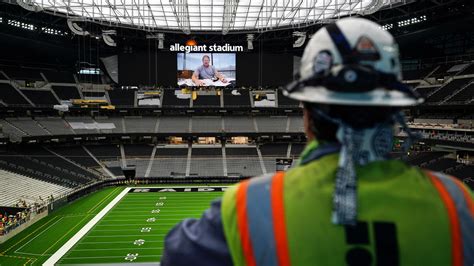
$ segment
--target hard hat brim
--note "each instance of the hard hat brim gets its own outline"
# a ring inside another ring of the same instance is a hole
[[[284,89],[283,93],[284,95],[295,100],[311,103],[316,103],[353,106],[386,106],[401,107],[418,105],[424,102],[424,99],[411,97],[404,93],[399,91],[389,91],[383,88],[377,88],[371,91],[365,92],[350,93],[346,92],[337,92],[329,90],[322,86],[306,86],[290,93]]]

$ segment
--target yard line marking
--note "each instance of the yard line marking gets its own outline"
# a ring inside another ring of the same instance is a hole
[[[125,250],[130,251],[131,249],[146,250],[161,250],[164,248],[162,247],[155,247],[147,248],[139,247],[136,247],[132,248],[119,248],[101,249],[75,249],[71,251],[71,253],[76,252],[96,251],[111,251],[116,250],[120,251],[121,250]]]
[[[26,236],[19,241],[15,243],[10,247],[3,252],[3,254],[4,254],[10,250],[17,245],[21,243],[22,243],[22,241],[34,234],[43,227],[50,223],[51,222],[55,220],[56,219],[51,218],[50,220],[46,222],[42,225]]]
[[[88,245],[111,244],[118,244],[122,243],[127,244],[127,243],[131,243],[134,241],[125,241],[107,242],[87,242],[81,241],[81,242],[77,244],[77,246],[82,245]],[[146,243],[161,243],[165,241],[163,240],[157,240],[155,241],[151,240],[147,240]]]
[[[84,217],[77,223],[71,228],[60,238],[54,243],[45,251],[43,252],[42,256],[48,251],[52,248],[65,237],[71,232],[87,218],[89,218],[86,216]]]
[[[41,232],[32,238],[27,242],[14,251],[14,253],[21,253],[25,254],[27,253],[21,252],[18,251],[35,239],[41,235],[45,232],[50,228],[64,218],[62,217],[61,217],[55,221],[55,222],[51,224],[45,229]],[[34,254],[37,255],[39,254]],[[31,255],[30,253],[29,255]]]
[[[118,229],[114,230],[110,229],[108,230],[104,230],[94,229],[94,232],[135,232],[141,229],[142,228],[136,228],[134,229]]]
[[[137,226],[149,226],[153,224],[151,223],[147,223],[149,224],[136,224],[118,225],[117,224],[105,225],[99,224],[95,226],[97,227],[101,226],[105,227],[109,227],[126,226],[136,225]],[[166,224],[160,223],[159,225],[165,226],[168,225],[175,225],[175,223],[171,224]]]
[[[165,234],[145,234],[147,235],[141,234],[136,234],[132,235],[115,235],[109,236],[111,235],[106,236],[102,236],[88,235],[83,238],[117,238],[118,236],[123,237],[162,237],[167,235]]]
[[[27,255],[40,256],[40,257],[43,256],[49,256],[53,254],[39,254],[35,253],[19,252],[14,252],[17,254]]]
[[[163,216],[180,216],[189,217],[188,212],[184,214],[169,214],[163,213],[167,211],[166,210],[162,211],[161,211],[159,215],[160,217]],[[106,216],[109,217],[130,217],[130,215],[116,215],[110,214]],[[149,214],[135,214],[137,215],[133,215],[133,217],[147,217],[151,215]],[[202,214],[202,211],[196,211],[195,215],[196,214]]]
[[[141,219],[105,219],[101,222],[109,222],[109,221],[113,222],[117,222],[121,221],[125,222],[132,221],[140,221],[143,219],[139,218]],[[170,218],[166,219],[168,218],[159,218],[162,216],[157,217],[158,220],[167,220],[176,221],[180,221],[180,219]]]
[[[110,230],[100,230],[94,229],[94,232],[127,232],[131,233],[135,232],[140,231],[140,228],[135,228],[137,229],[126,229]],[[156,229],[153,231],[164,229],[162,228],[158,228],[160,229]],[[144,234],[144,236],[148,235],[149,234]]]
[[[67,257],[62,260],[69,260],[86,259],[97,259],[114,258],[122,258],[125,256],[103,256],[99,257]],[[140,257],[161,257],[161,255],[140,255]],[[148,262],[151,263],[153,262]]]
[[[54,266],[61,258],[63,256],[83,237],[98,223],[100,219],[101,219],[121,200],[128,192],[132,188],[126,188],[117,196],[104,208],[95,216],[84,226],[71,238],[60,248],[45,262],[44,261],[43,266]]]
[[[105,201],[109,199],[117,190],[118,189],[120,188],[118,187],[114,189],[107,195],[107,196],[100,201],[87,212],[87,213],[91,213],[93,211]]]
[[[142,213],[147,210],[151,211],[151,209],[150,208],[141,210],[135,210],[138,208],[129,208],[137,211],[128,211],[121,209],[117,209],[121,211],[118,211],[114,210],[110,213]],[[198,212],[201,210],[192,209],[194,210],[188,210],[184,209],[178,210],[169,210],[167,209],[171,207],[164,206],[166,207],[162,209],[164,210],[162,211],[173,212],[190,212],[195,211],[193,212]],[[206,209],[202,210],[203,211]]]

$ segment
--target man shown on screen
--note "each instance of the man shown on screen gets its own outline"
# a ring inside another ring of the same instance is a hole
[[[224,83],[227,83],[227,81],[223,75],[217,71],[214,66],[210,65],[210,57],[207,55],[203,55],[202,60],[203,64],[197,68],[194,72],[192,76],[192,80],[196,86],[205,86],[206,84],[201,80],[204,79],[212,79],[214,82],[216,78],[217,79]]]

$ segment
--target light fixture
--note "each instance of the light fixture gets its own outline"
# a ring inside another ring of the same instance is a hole
[[[294,32],[293,33],[293,37],[297,37],[297,38],[293,44],[293,46],[294,48],[301,47],[304,45],[306,38],[306,32],[302,32],[296,31]]]
[[[247,46],[248,50],[253,50],[254,47],[253,46],[254,34],[247,34]]]

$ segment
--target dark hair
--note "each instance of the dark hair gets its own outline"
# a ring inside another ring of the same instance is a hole
[[[206,58],[207,57],[210,61],[210,57],[208,55],[204,55],[202,58],[203,61],[205,57]]]
[[[392,122],[392,117],[394,113],[399,111],[399,108],[389,107],[382,107],[376,106],[372,107],[364,106],[353,106],[331,105],[324,104],[304,103],[304,108],[308,110],[310,114],[310,129],[319,141],[337,142],[336,133],[337,133],[338,125],[322,116],[319,112],[323,112],[332,118],[339,119],[350,125],[353,129],[360,129],[372,127],[377,123]]]

